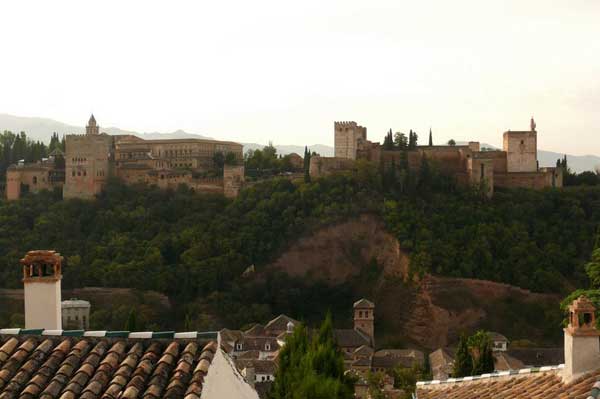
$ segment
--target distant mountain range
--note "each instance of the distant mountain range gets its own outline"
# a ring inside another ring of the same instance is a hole
[[[37,141],[49,142],[52,133],[56,131],[59,135],[70,134],[80,134],[85,133],[85,127],[70,125],[47,118],[27,117],[22,117],[5,114],[0,114],[0,131],[26,132],[28,137]],[[211,139],[213,138],[199,134],[191,133],[180,130],[168,133],[154,132],[141,133],[123,130],[115,127],[101,127],[101,131],[112,135],[131,134],[148,140],[153,139],[173,139],[190,138]],[[577,172],[589,170],[593,171],[600,163],[600,157],[593,155],[576,156],[567,154],[568,162],[570,169]],[[538,158],[540,166],[554,166],[557,159],[562,158],[565,154],[548,151],[538,150]],[[279,154],[297,153],[303,155],[305,146],[299,145],[282,145],[274,144]],[[315,144],[308,147],[323,156],[333,156],[334,152],[333,147],[321,144]],[[245,151],[263,148],[266,144],[252,143],[242,143]],[[494,146],[482,143],[482,147],[494,148]]]

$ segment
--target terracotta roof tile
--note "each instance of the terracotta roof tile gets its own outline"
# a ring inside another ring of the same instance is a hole
[[[188,397],[192,399],[201,397],[203,383],[217,348],[216,342],[190,338],[174,339],[165,338],[137,339],[132,338],[47,336],[19,335],[13,336],[0,334],[0,399],[59,399],[110,399],[127,398],[170,399]]]
[[[586,375],[568,384],[564,384],[559,374],[560,370],[552,370],[544,372],[535,372],[527,374],[518,374],[477,379],[471,381],[445,382],[438,384],[423,385],[417,386],[417,398],[422,399],[543,399],[584,399],[588,398],[594,384],[600,376],[600,370]]]

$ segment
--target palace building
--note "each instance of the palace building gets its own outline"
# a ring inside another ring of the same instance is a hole
[[[37,192],[45,189],[62,188],[64,198],[92,199],[103,190],[109,178],[118,177],[127,184],[142,183],[157,185],[162,188],[176,188],[180,183],[201,192],[222,193],[229,197],[236,197],[244,181],[243,146],[235,142],[200,139],[147,140],[131,135],[110,135],[102,133],[92,114],[86,127],[86,133],[82,135],[67,135],[65,139],[65,154],[55,154],[64,157],[64,169],[56,161],[56,155],[35,164],[21,163],[10,167],[7,172],[6,194],[9,200],[19,199],[23,191]],[[215,157],[220,153],[226,161],[223,165],[215,165]],[[222,168],[222,175],[216,176],[214,172]]]

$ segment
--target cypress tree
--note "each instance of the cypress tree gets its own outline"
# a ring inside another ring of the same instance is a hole
[[[453,377],[458,378],[470,375],[473,369],[473,365],[471,356],[468,345],[468,340],[465,334],[462,334],[460,338],[458,346],[454,363]]]
[[[477,357],[473,359],[473,369],[470,375],[478,375],[494,372],[494,362],[491,341],[487,332],[479,331],[469,339],[471,352],[477,352]]]
[[[138,326],[137,325],[136,314],[135,309],[132,308],[128,316],[125,326],[124,330],[127,331],[137,331]]]
[[[272,399],[305,398],[318,398],[351,399],[354,395],[352,381],[344,373],[343,357],[335,342],[333,334],[333,325],[330,313],[329,312],[317,333],[310,340],[307,329],[302,325],[296,327],[293,334],[287,338],[286,343],[279,356],[279,365],[274,383],[268,397]]]
[[[311,180],[310,175],[310,160],[312,155],[311,154],[310,150],[308,150],[307,146],[305,146],[304,159],[304,181],[308,184]]]
[[[430,147],[433,146],[432,133],[432,131],[430,127],[429,138],[429,145]]]

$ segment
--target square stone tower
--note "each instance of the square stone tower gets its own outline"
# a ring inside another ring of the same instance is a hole
[[[72,198],[93,199],[95,195],[101,192],[112,172],[112,157],[114,152],[113,137],[103,133],[99,133],[99,128],[93,114],[88,123],[85,135],[66,135],[65,172],[65,183],[63,189],[63,198]]]
[[[357,330],[370,337],[371,341],[371,344],[374,348],[374,311],[375,307],[374,303],[368,300],[363,298],[354,303],[353,307],[354,309],[354,329]]]
[[[63,257],[55,251],[39,250],[35,251],[29,251],[26,255],[20,262],[23,268],[24,297],[25,307],[25,327],[28,329],[41,329],[58,330],[62,329],[61,306],[61,283],[62,275],[61,266]]]
[[[507,154],[507,172],[537,172],[538,167],[537,158],[537,134],[535,120],[531,118],[530,131],[508,131],[503,134],[503,149]]]
[[[360,142],[366,141],[367,135],[366,127],[359,126],[356,122],[334,122],[334,139],[335,157],[337,158],[356,159],[357,150]]]

